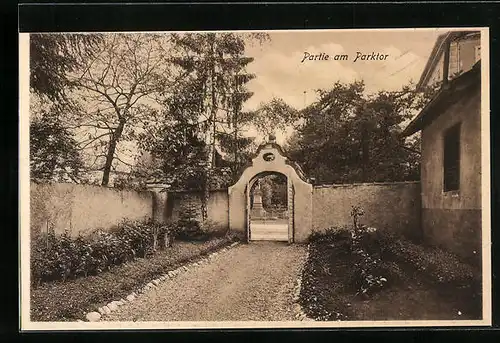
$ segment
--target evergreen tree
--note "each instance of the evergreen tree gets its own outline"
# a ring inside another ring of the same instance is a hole
[[[33,93],[41,97],[45,97],[52,101],[64,102],[68,100],[67,95],[67,91],[72,85],[68,78],[68,74],[77,71],[82,68],[85,60],[94,54],[96,48],[102,41],[104,37],[100,34],[53,34],[41,33],[39,34],[30,34],[30,86]]]
[[[172,38],[176,53],[172,56],[171,61],[187,74],[185,81],[177,93],[181,93],[178,100],[169,96],[167,102],[167,113],[175,112],[174,118],[183,118],[177,120],[177,124],[185,127],[190,126],[198,135],[199,140],[204,142],[204,148],[205,158],[190,166],[190,170],[196,171],[204,188],[203,211],[203,219],[207,219],[207,210],[206,206],[211,185],[220,183],[220,179],[226,177],[217,167],[218,147],[221,153],[231,151],[234,158],[232,169],[232,175],[240,162],[239,152],[249,143],[241,135],[241,126],[245,123],[246,116],[241,111],[242,103],[252,95],[243,88],[254,76],[245,72],[246,66],[254,60],[244,55],[246,41],[244,36],[234,33],[197,33],[195,34],[174,34]],[[259,40],[266,39],[267,35],[259,34],[252,34],[246,38]]]

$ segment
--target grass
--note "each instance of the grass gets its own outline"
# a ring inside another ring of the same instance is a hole
[[[370,296],[356,295],[357,291],[352,285],[356,275],[353,267],[357,260],[350,251],[348,235],[339,235],[332,239],[316,240],[310,244],[310,253],[303,272],[303,285],[300,296],[300,303],[308,316],[317,320],[354,320],[481,320],[481,299],[480,274],[448,253],[436,248],[420,246],[400,238],[385,239],[381,255],[383,275],[389,281],[382,289]]]
[[[129,294],[153,279],[190,261],[198,258],[231,243],[235,239],[228,237],[215,238],[205,242],[176,242],[171,248],[161,251],[149,258],[139,258],[133,261],[113,268],[98,275],[66,281],[48,282],[31,289],[31,321],[73,321],[84,318],[85,314],[107,304],[110,301],[126,297]]]

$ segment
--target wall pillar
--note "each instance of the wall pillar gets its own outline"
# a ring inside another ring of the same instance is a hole
[[[147,186],[148,190],[152,192],[152,219],[161,223],[165,223],[168,218],[166,211],[167,211],[167,204],[168,192],[164,191],[166,185],[160,184],[151,184]]]

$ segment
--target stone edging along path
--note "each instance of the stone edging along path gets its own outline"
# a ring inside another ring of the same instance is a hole
[[[314,321],[314,319],[309,318],[304,312],[301,306],[299,301],[302,284],[302,277],[304,268],[307,261],[309,257],[309,250],[310,246],[308,245],[307,244],[306,253],[303,259],[303,262],[300,269],[299,274],[294,291],[294,295],[293,300],[295,304],[294,303],[294,308],[295,318],[296,318],[301,321]]]
[[[132,302],[137,298],[146,293],[152,289],[156,289],[160,283],[173,278],[180,274],[200,265],[205,264],[209,262],[218,255],[225,252],[239,244],[239,242],[235,242],[230,245],[213,252],[202,258],[195,261],[179,267],[177,269],[169,271],[148,283],[137,291],[130,294],[124,299],[109,302],[106,306],[100,307],[95,311],[87,313],[85,317],[86,321],[91,322],[100,321],[102,317],[107,315],[130,302]],[[79,322],[83,322],[83,320],[78,320]]]

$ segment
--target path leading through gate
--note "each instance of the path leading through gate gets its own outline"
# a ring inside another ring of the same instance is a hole
[[[289,230],[289,226],[288,219],[265,221],[267,220],[253,220],[253,218],[250,222],[250,227],[251,235],[250,239],[253,241],[263,240],[278,241],[288,241]]]
[[[159,284],[158,289],[153,290],[107,316],[102,319],[109,321],[280,321],[295,320],[293,297],[294,288],[305,256],[305,246],[288,244],[283,242],[254,242],[250,244],[243,244],[218,255],[214,260],[191,269],[173,278]]]

